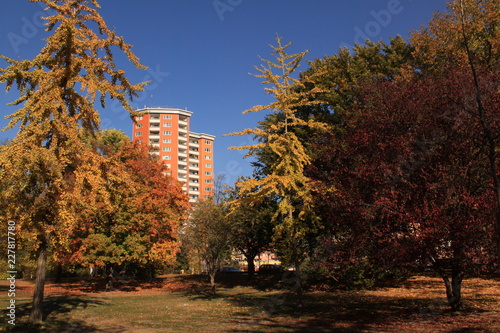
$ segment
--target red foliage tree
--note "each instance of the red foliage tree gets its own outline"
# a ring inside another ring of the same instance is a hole
[[[465,272],[491,262],[494,254],[492,241],[494,232],[495,196],[489,171],[490,165],[483,132],[471,105],[474,101],[474,82],[466,68],[450,68],[445,75],[440,74],[426,75],[417,73],[411,78],[367,83],[357,106],[345,115],[345,130],[341,136],[332,137],[319,147],[323,152],[310,171],[322,183],[323,191],[319,191],[323,220],[330,222],[335,236],[330,239],[335,256],[347,260],[368,258],[378,265],[416,265],[430,261],[445,282],[449,304],[454,309],[461,308],[461,283]],[[499,99],[494,78],[483,72],[481,86],[486,110],[499,110]],[[489,121],[491,128],[497,130],[500,120],[497,115],[491,113]],[[451,270],[451,282],[446,274]],[[334,186],[337,191],[327,191]]]
[[[147,146],[134,143],[126,142],[117,147],[99,147],[100,151],[109,156],[108,168],[102,174],[108,179],[109,203],[89,206],[80,201],[74,204],[82,205],[82,226],[77,230],[73,238],[72,251],[67,261],[95,267],[113,267],[128,270],[128,274],[143,272],[152,277],[154,270],[173,264],[179,251],[178,230],[181,222],[186,219],[189,207],[188,198],[182,191],[181,183],[169,175],[167,167],[151,155]]]

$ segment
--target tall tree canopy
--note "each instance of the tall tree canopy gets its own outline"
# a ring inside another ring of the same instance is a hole
[[[240,191],[240,198],[239,203],[249,202],[253,204],[257,204],[270,197],[277,197],[278,207],[274,219],[279,220],[274,230],[276,238],[280,240],[283,253],[287,253],[288,261],[294,264],[300,280],[300,264],[304,257],[305,236],[317,227],[312,200],[312,185],[308,177],[304,174],[304,170],[311,160],[305,147],[297,135],[295,130],[302,128],[321,131],[325,129],[325,125],[317,120],[312,116],[307,119],[300,118],[296,113],[297,108],[319,103],[314,97],[322,90],[315,88],[305,90],[306,77],[301,80],[293,76],[303,58],[307,52],[295,54],[287,54],[286,50],[291,43],[283,45],[280,37],[276,37],[277,46],[272,47],[272,52],[275,56],[275,62],[262,59],[265,64],[255,68],[260,73],[255,76],[263,79],[263,83],[271,85],[264,90],[276,99],[268,105],[257,105],[243,113],[271,110],[275,118],[273,123],[235,133],[230,135],[253,135],[260,143],[239,147],[232,147],[232,149],[249,149],[247,156],[255,155],[260,151],[265,150],[273,156],[268,166],[268,171],[262,178],[249,178],[238,184]],[[301,285],[298,290],[300,297]],[[273,72],[276,68],[278,73]]]
[[[491,98],[500,93],[500,0],[455,0],[448,3],[448,10],[444,13],[437,13],[430,22],[429,27],[413,33],[411,41],[415,48],[415,55],[419,62],[423,74],[448,72],[462,69],[468,71],[468,77],[473,80],[473,85],[468,88],[472,92],[467,100],[451,97],[461,104],[461,108],[467,113],[470,122],[476,124],[476,130],[471,134],[476,139],[471,144],[476,147],[480,147],[481,153],[478,158],[488,161],[489,184],[496,198],[496,217],[493,223],[496,230],[494,236],[497,245],[496,254],[500,265],[500,178],[499,174],[500,164],[498,151],[500,132],[499,121],[500,117],[499,109],[495,104],[491,104]]]
[[[20,229],[36,234],[38,249],[38,263],[33,308],[29,321],[36,323],[41,321],[45,272],[46,252],[50,245],[68,247],[68,231],[78,225],[78,213],[72,210],[71,199],[77,193],[90,202],[98,197],[106,197],[106,181],[101,172],[105,159],[82,142],[82,131],[93,133],[99,128],[99,114],[95,107],[98,99],[103,108],[107,98],[117,99],[127,111],[133,112],[128,100],[142,90],[144,83],[134,85],[127,80],[124,70],[116,68],[113,58],[113,48],[123,51],[131,62],[139,68],[144,68],[124,40],[107,27],[103,19],[98,13],[99,5],[96,0],[29,0],[33,2],[42,2],[55,13],[45,18],[48,32],[53,32],[38,55],[33,60],[16,60],[1,56],[8,66],[0,69],[0,82],[6,83],[7,91],[14,87],[20,91],[20,97],[10,104],[22,106],[9,116],[10,122],[7,129],[19,126],[18,136],[0,150],[1,180],[2,186],[1,199],[4,204],[7,218],[18,221]]]
[[[183,228],[184,238],[183,244],[186,248],[190,257],[195,260],[199,260],[200,264],[203,263],[204,268],[209,276],[212,293],[216,294],[216,284],[215,277],[222,264],[230,258],[232,249],[231,244],[231,221],[227,217],[227,205],[222,198],[209,197],[197,202],[191,215],[189,220]]]
[[[106,130],[98,137],[96,149],[109,158],[104,175],[107,180],[107,189],[109,205],[103,205],[101,200],[99,207],[74,198],[80,212],[80,224],[73,232],[70,250],[65,257],[68,262],[77,263],[92,267],[114,267],[132,274],[145,273],[153,277],[155,271],[173,264],[179,251],[178,230],[181,222],[186,219],[189,208],[188,197],[182,191],[181,183],[168,174],[168,168],[144,145],[130,142],[124,132],[114,130]]]
[[[433,261],[435,267],[443,276],[450,304],[455,310],[461,307],[461,282],[465,272],[491,262],[493,230],[496,224],[498,237],[498,138],[499,104],[497,50],[490,49],[498,43],[498,0],[484,1],[451,1],[446,13],[436,15],[428,27],[413,33],[411,43],[406,46],[398,42],[378,50],[373,43],[354,49],[354,55],[341,51],[339,55],[316,62],[310,70],[327,70],[327,82],[317,81],[318,85],[331,84],[327,106],[338,115],[331,134],[316,142],[317,158],[308,169],[309,175],[321,181],[318,212],[332,232],[328,238],[332,259],[355,260],[361,258],[371,258],[376,265],[414,264]],[[451,282],[444,274],[443,263],[449,263],[453,273]],[[362,54],[374,54],[366,59]]]

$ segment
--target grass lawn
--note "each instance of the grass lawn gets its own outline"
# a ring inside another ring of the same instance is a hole
[[[217,296],[211,297],[202,277],[170,275],[149,283],[133,283],[116,284],[117,291],[104,292],[100,279],[67,280],[60,284],[48,283],[46,287],[45,310],[46,320],[41,327],[30,327],[27,323],[33,287],[32,281],[16,280],[16,326],[8,325],[5,311],[0,326],[0,330],[19,332],[107,332],[111,333],[128,332],[399,332],[500,332],[500,281],[493,279],[472,279],[464,281],[465,311],[453,313],[449,311],[444,298],[444,287],[439,278],[427,276],[416,276],[394,287],[381,288],[373,291],[349,291],[341,290],[309,292],[305,294],[305,306],[297,308],[295,295],[283,289],[272,288],[280,277],[258,277],[256,283],[247,283],[244,275],[234,275],[221,281]],[[8,284],[4,281],[0,281],[0,306],[5,309],[9,300],[7,296]]]

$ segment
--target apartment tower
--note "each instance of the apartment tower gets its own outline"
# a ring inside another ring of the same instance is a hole
[[[196,202],[199,198],[203,198],[213,194],[214,179],[213,150],[215,136],[202,133],[195,133],[190,130],[190,119],[192,112],[186,110],[171,108],[145,108],[136,111],[143,115],[136,117],[132,132],[133,141],[150,144],[153,148],[153,152],[157,154],[170,170],[172,176],[176,177],[184,183],[183,188],[188,195],[191,202]]]

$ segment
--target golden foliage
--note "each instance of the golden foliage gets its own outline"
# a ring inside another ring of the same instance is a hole
[[[79,224],[76,202],[83,200],[91,203],[99,200],[99,205],[104,206],[108,205],[107,181],[103,174],[106,164],[110,162],[82,142],[82,132],[92,133],[98,130],[100,121],[95,105],[98,99],[104,108],[106,98],[118,99],[125,109],[133,113],[128,100],[136,95],[146,83],[132,84],[126,79],[124,70],[115,68],[112,51],[115,47],[124,52],[130,61],[140,68],[144,68],[132,52],[130,46],[108,28],[97,10],[99,6],[97,1],[71,0],[60,1],[42,0],[29,0],[33,2],[42,2],[55,11],[53,15],[46,17],[48,31],[54,31],[38,55],[33,60],[16,60],[0,56],[7,64],[7,68],[0,68],[0,82],[5,83],[7,92],[14,87],[20,92],[20,97],[10,104],[21,107],[8,117],[11,121],[4,130],[19,127],[18,135],[0,150],[0,182],[3,188],[0,194],[7,217],[18,221],[20,228],[36,232],[41,242],[48,241],[57,247],[67,246],[69,232]],[[92,29],[95,24],[98,33]]]
[[[275,56],[275,62],[262,59],[265,64],[255,68],[260,74],[254,75],[263,79],[263,83],[271,85],[265,88],[266,92],[274,97],[275,101],[267,105],[257,105],[243,113],[269,110],[277,117],[275,122],[251,129],[247,129],[228,135],[253,135],[259,142],[255,144],[238,147],[230,147],[230,149],[249,150],[247,156],[255,155],[260,149],[267,149],[276,157],[269,166],[269,171],[264,178],[249,178],[244,180],[237,185],[240,189],[240,199],[233,203],[239,205],[248,203],[256,205],[267,197],[279,197],[278,211],[274,217],[282,219],[276,230],[278,234],[287,233],[290,238],[297,239],[302,238],[305,232],[314,228],[314,218],[312,197],[311,192],[312,188],[310,179],[304,175],[304,168],[311,163],[311,159],[295,131],[304,128],[320,131],[326,130],[327,125],[312,118],[305,120],[298,117],[296,113],[297,109],[306,106],[321,103],[315,96],[323,91],[319,88],[305,89],[307,83],[312,82],[311,77],[304,76],[299,79],[292,76],[299,66],[307,52],[289,55],[285,52],[291,43],[283,45],[280,37],[276,37],[277,46],[272,48],[272,52]]]

